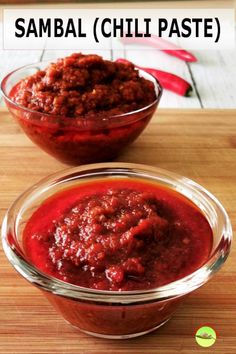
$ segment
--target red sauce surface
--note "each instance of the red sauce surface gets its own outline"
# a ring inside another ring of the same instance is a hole
[[[146,106],[154,101],[156,97],[153,83],[139,76],[139,73],[132,64],[119,63],[106,60],[97,55],[84,55],[81,53],[75,53],[68,57],[58,59],[55,63],[51,63],[48,67],[20,81],[12,92],[11,95],[12,100],[21,105],[32,110],[49,114],[75,118],[85,116],[88,118],[108,115],[108,116],[130,112]]]
[[[212,245],[212,231],[206,219],[198,209],[186,198],[175,192],[155,184],[145,183],[138,180],[113,179],[108,181],[98,181],[84,184],[58,193],[46,200],[30,218],[24,230],[23,241],[26,254],[31,262],[42,271],[64,281],[85,287],[106,290],[117,290],[121,291],[153,288],[171,282],[189,274],[201,266],[207,261]]]

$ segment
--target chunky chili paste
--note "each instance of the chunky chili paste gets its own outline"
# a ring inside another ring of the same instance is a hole
[[[88,118],[107,115],[110,116],[130,112],[141,108],[148,105],[154,101],[156,97],[154,86],[152,82],[141,77],[132,64],[126,64],[109,61],[97,55],[86,55],[79,53],[75,53],[68,57],[63,58],[30,76],[20,81],[14,88],[11,93],[12,100],[21,105],[32,110],[48,114],[74,118],[86,116]]]
[[[113,180],[87,183],[59,193],[46,200],[30,218],[24,230],[23,240],[26,254],[31,262],[42,271],[64,281],[89,288],[120,291],[154,288],[176,280],[193,272],[207,261],[212,245],[212,231],[208,222],[201,212],[194,204],[178,193],[155,184],[145,183],[138,180]]]

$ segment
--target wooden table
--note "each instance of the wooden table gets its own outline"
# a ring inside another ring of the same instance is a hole
[[[223,268],[209,283],[191,295],[170,322],[154,333],[136,339],[121,341],[97,339],[78,332],[66,323],[53,309],[39,291],[29,284],[16,273],[0,249],[0,354],[54,353],[59,354],[79,353],[100,354],[132,353],[136,354],[213,353],[232,354],[236,352],[236,249],[234,244],[230,257]],[[202,184],[219,198],[227,210],[235,228],[236,212],[236,111],[224,110],[160,110],[141,137],[120,157],[119,161],[143,163],[165,168],[187,176]],[[41,151],[25,137],[6,111],[1,109],[0,116],[0,217],[2,218],[7,208],[17,195],[46,175],[66,167]],[[202,349],[195,343],[194,334],[197,328],[205,324],[210,324],[219,333],[215,346],[209,349]]]

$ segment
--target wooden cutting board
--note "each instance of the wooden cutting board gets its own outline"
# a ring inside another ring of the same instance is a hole
[[[217,353],[232,354],[236,352],[236,248],[234,244],[230,257],[223,268],[210,282],[192,294],[169,322],[156,332],[136,339],[120,341],[97,339],[79,332],[68,325],[54,310],[39,292],[18,275],[5,258],[1,248],[0,252],[0,354],[54,353],[58,354],[77,353],[105,354],[124,353],[142,354],[147,353],[171,354],[176,353]],[[234,226],[236,218],[236,110],[160,110],[140,138],[120,157],[119,161],[143,163],[168,169],[193,179],[207,188],[219,198],[227,210]],[[0,110],[0,214],[1,220],[7,208],[17,195],[46,175],[66,167],[41,151],[28,140],[4,109]],[[195,343],[194,334],[197,328],[209,323],[218,333],[218,338],[214,346],[208,349],[202,349]]]

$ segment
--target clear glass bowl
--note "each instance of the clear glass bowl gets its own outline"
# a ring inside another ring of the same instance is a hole
[[[75,119],[47,114],[34,111],[17,104],[11,99],[10,94],[13,87],[22,79],[44,69],[51,62],[41,62],[34,64],[25,66],[10,73],[2,80],[1,89],[4,99],[9,111],[29,138],[42,149],[62,162],[74,165],[89,163],[110,161],[117,157],[123,149],[133,142],[141,133],[149,122],[155,111],[162,95],[162,88],[156,79],[152,76],[140,70],[140,75],[154,84],[156,93],[156,100],[149,105],[141,109],[124,114],[112,116],[107,116],[100,119],[83,119],[79,118]]]
[[[202,187],[189,179],[161,169],[147,166],[125,163],[108,163],[83,166],[62,171],[42,180],[22,194],[12,205],[5,216],[2,227],[3,247],[7,257],[16,270],[28,281],[39,288],[62,316],[70,323],[84,332],[97,336],[109,338],[129,338],[141,335],[154,330],[168,321],[187,295],[204,284],[219,270],[229,254],[231,242],[232,232],[230,221],[223,207],[215,197]],[[174,190],[187,197],[200,209],[207,219],[213,231],[213,247],[208,260],[203,266],[191,274],[181,279],[160,287],[149,290],[135,291],[106,291],[84,288],[64,282],[41,272],[28,262],[22,246],[22,232],[28,219],[44,200],[59,191],[76,186],[82,183],[99,179],[107,179],[114,177],[138,178],[144,181],[155,182]]]

